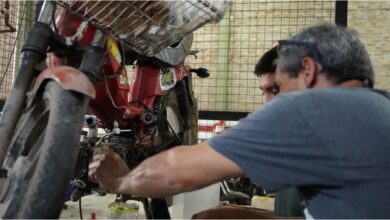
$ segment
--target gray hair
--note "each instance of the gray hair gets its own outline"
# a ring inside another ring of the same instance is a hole
[[[343,26],[339,26],[332,24],[321,24],[306,28],[291,37],[286,41],[281,41],[278,53],[282,71],[287,72],[292,77],[296,78],[302,67],[301,60],[307,56],[314,58],[322,67],[321,72],[325,74],[327,78],[335,84],[339,84],[347,80],[356,79],[363,81],[367,86],[372,87],[374,82],[374,77],[373,68],[368,54],[362,42],[360,41],[358,33],[354,30]]]

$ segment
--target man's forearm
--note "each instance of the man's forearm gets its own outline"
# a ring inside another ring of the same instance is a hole
[[[177,147],[166,152],[164,152],[148,159],[143,162],[124,177],[119,178],[116,184],[117,189],[113,190],[119,193],[129,194],[146,197],[159,197],[176,194],[177,193],[196,189],[196,184],[186,184],[184,179],[181,179],[182,175],[179,175],[178,172],[183,172],[182,168],[183,164],[177,164],[177,157],[186,152],[185,146],[183,147]]]
[[[128,194],[146,197],[160,197],[195,190],[230,177],[243,175],[241,169],[234,163],[221,155],[208,146],[207,142],[192,146],[180,146],[166,151],[147,159],[129,173],[117,179],[113,191],[120,193]]]

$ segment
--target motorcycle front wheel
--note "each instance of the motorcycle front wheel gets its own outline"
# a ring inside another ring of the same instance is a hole
[[[58,218],[64,205],[66,190],[73,171],[76,160],[82,125],[88,102],[88,97],[76,92],[65,90],[55,81],[48,81],[33,103],[25,109],[19,120],[11,142],[3,168],[6,173],[0,180],[0,212],[1,218],[13,218],[26,219],[30,218],[51,219]]]

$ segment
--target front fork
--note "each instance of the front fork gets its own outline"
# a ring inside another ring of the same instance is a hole
[[[47,50],[51,44],[60,44],[64,42],[55,42],[58,36],[54,37],[55,33],[52,32],[50,25],[56,6],[55,1],[46,0],[43,4],[42,9],[37,21],[29,32],[22,50],[22,55],[19,69],[16,75],[16,78],[5,104],[0,119],[0,168],[3,163],[5,158],[18,121],[26,104],[26,95],[31,86],[34,79],[41,71],[46,58]],[[45,80],[50,79],[56,80],[65,89],[70,89],[63,83],[66,82],[71,89],[75,87],[72,82],[83,80],[87,82],[89,77],[89,79],[94,82],[99,78],[98,75],[100,67],[104,58],[104,51],[103,51],[105,36],[101,31],[97,30],[92,45],[84,51],[82,63],[80,67],[80,71],[72,68],[72,71],[67,71],[68,74],[63,74],[64,77],[70,80],[61,81],[56,73],[57,71],[50,71],[46,70]],[[93,89],[93,85],[89,82],[79,86],[79,90],[85,91]],[[44,80],[36,80],[37,84],[33,88],[38,88]],[[36,93],[39,89],[33,89]],[[74,74],[69,73],[74,71]],[[88,77],[82,76],[84,74]]]
[[[46,59],[46,52],[48,48],[51,34],[51,30],[49,24],[51,20],[45,19],[52,16],[47,14],[50,12],[54,13],[55,3],[46,1],[46,11],[40,15],[37,22],[29,32],[24,46],[22,50],[21,64],[17,73],[16,78],[5,104],[3,108],[3,112],[0,118],[0,165],[2,165],[6,156],[12,136],[18,120],[22,113],[25,102],[26,93],[30,87],[32,81],[36,73],[36,67]],[[46,21],[49,23],[44,23]]]

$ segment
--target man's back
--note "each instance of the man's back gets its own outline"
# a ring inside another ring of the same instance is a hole
[[[390,171],[390,100],[382,95],[367,89],[355,88],[357,89],[332,89],[311,91],[317,94],[296,100],[299,110],[313,129],[324,146],[335,159],[328,162],[337,166],[339,170],[335,169],[336,175],[340,175],[341,185],[322,190],[322,194],[312,198],[311,204],[319,203],[310,209],[312,213],[321,213],[329,217],[342,217],[339,213],[344,213],[346,217],[361,218],[386,217],[379,213],[389,212],[390,203],[388,199],[390,195]],[[307,187],[304,191],[305,197],[310,198],[314,194],[318,193],[315,187]],[[325,204],[334,208],[329,210],[324,210]],[[318,111],[310,111],[317,106]],[[371,213],[365,216],[363,213]]]
[[[297,185],[308,202],[308,210],[316,218],[373,218],[377,217],[388,218],[390,214],[390,191],[389,187],[390,183],[390,146],[390,100],[386,97],[371,90],[362,88],[347,89],[334,88],[330,89],[316,89],[282,95],[269,104],[264,106],[262,111],[257,111],[239,123],[236,128],[211,140],[210,145],[217,150],[237,163],[252,178],[268,191],[273,191],[293,185]]]

